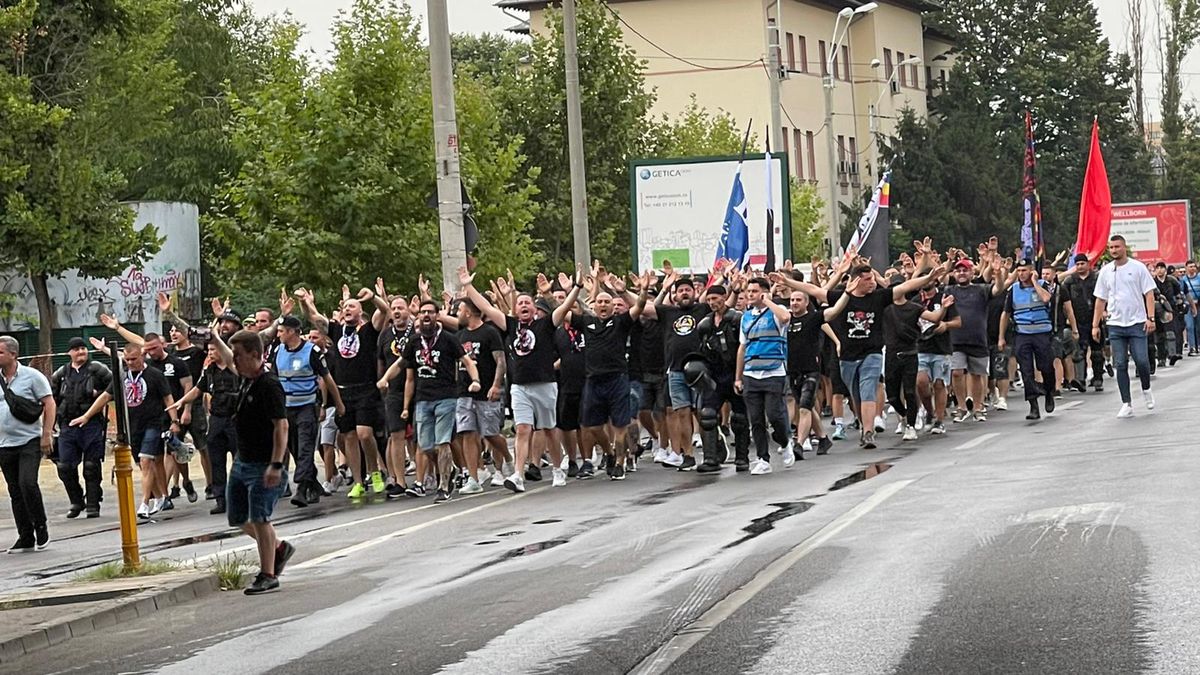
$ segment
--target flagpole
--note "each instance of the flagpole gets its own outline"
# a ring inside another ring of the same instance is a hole
[[[771,146],[771,136],[768,132],[765,157],[766,187],[766,237],[765,241],[766,257],[764,264],[764,272],[768,273],[775,271],[776,259],[774,245],[773,180]]]
[[[748,142],[752,127],[753,118],[750,118],[744,135],[743,143],[741,147],[741,151],[739,157],[739,164],[744,161],[748,146]]]

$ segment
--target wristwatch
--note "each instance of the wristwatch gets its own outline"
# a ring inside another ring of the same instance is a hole
[[[282,470],[284,466],[282,462],[271,462],[269,466],[270,466],[270,468],[278,470]]]

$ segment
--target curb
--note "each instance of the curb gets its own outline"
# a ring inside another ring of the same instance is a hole
[[[179,583],[132,594],[116,605],[79,615],[65,614],[59,621],[43,623],[23,634],[0,642],[0,664],[10,664],[26,654],[60,644],[74,637],[80,637],[125,622],[152,614],[159,610],[206,596],[219,590],[220,582],[215,574],[206,575]]]

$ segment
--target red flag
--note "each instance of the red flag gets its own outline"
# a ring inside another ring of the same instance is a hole
[[[1111,226],[1111,209],[1112,201],[1110,187],[1099,141],[1098,122],[1094,120],[1092,133],[1090,154],[1084,180],[1079,217],[1076,253],[1085,253],[1094,264],[1106,248]]]

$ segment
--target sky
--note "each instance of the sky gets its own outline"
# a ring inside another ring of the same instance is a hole
[[[246,0],[260,14],[288,12],[308,29],[301,47],[311,50],[319,57],[328,52],[330,27],[338,12],[346,9],[352,4],[351,0]],[[447,0],[450,31],[468,33],[501,32],[517,22],[492,5],[495,0]],[[1114,50],[1124,51],[1129,43],[1126,0],[1094,0],[1099,10],[1102,27]],[[1158,119],[1159,93],[1161,81],[1153,43],[1156,39],[1153,27],[1153,17],[1150,17],[1151,26],[1147,33],[1147,60],[1145,78],[1146,97],[1151,119]],[[1200,101],[1200,49],[1196,49],[1184,65],[1184,85],[1185,99]],[[412,0],[408,3],[424,26],[427,5],[425,0]],[[1144,0],[1148,7],[1154,5],[1154,0]]]

